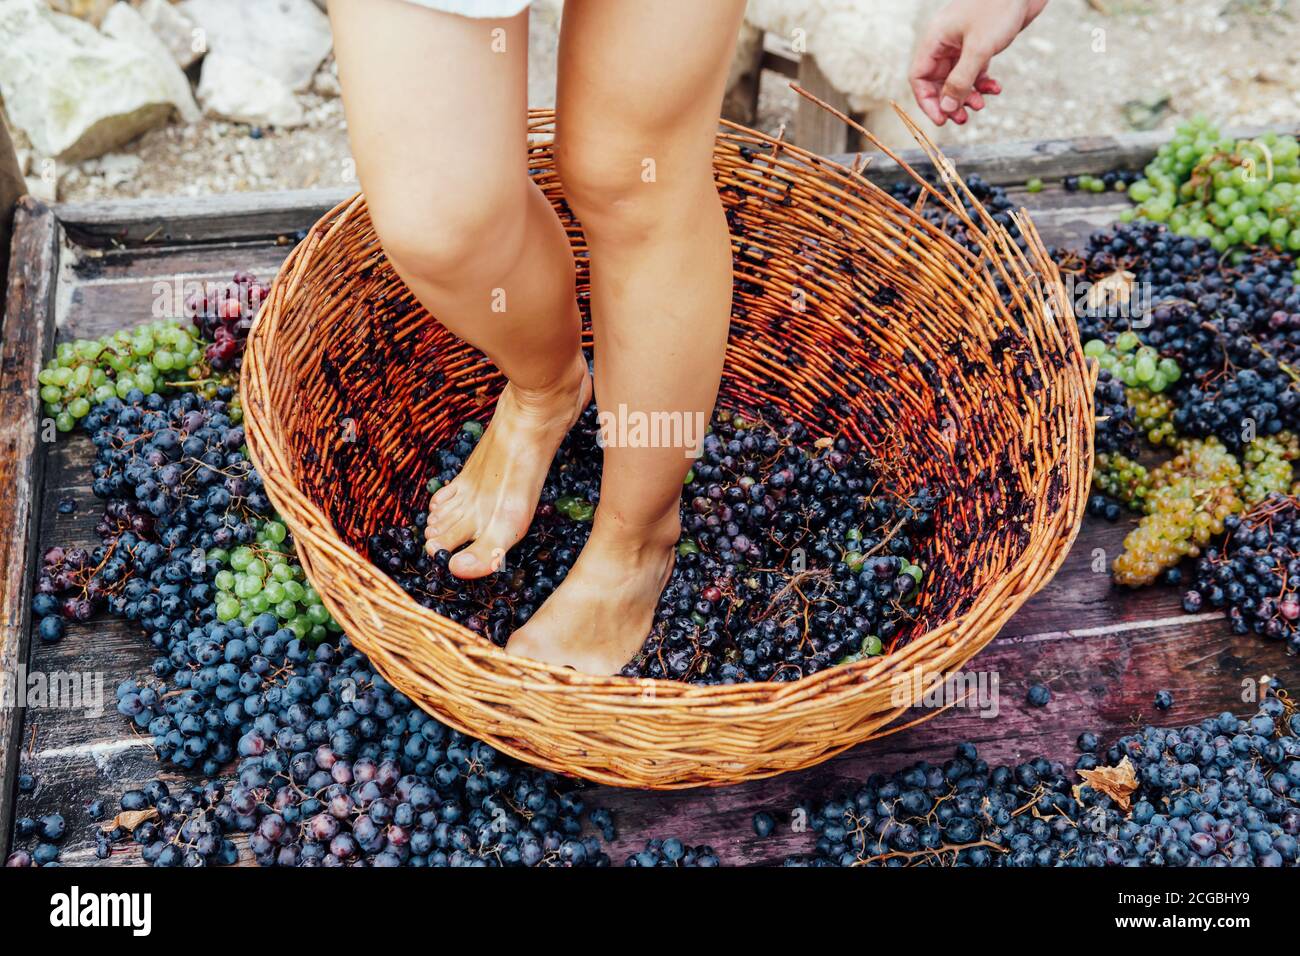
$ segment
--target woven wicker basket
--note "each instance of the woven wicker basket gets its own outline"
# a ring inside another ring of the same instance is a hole
[[[753,131],[729,126],[716,140],[715,173],[733,231],[737,291],[721,403],[740,411],[770,400],[804,422],[816,436],[847,434],[896,464],[904,493],[926,482],[950,489],[938,515],[918,625],[908,641],[886,656],[830,669],[798,681],[711,687],[617,677],[593,677],[511,656],[468,629],[420,607],[363,556],[368,533],[404,518],[423,497],[431,449],[468,417],[485,418],[503,381],[495,370],[425,313],[387,264],[360,196],[328,213],[289,256],[250,336],[242,377],[249,447],[272,499],[291,530],[307,575],[352,640],[390,681],[437,718],[533,764],[611,784],[661,788],[727,784],[808,766],[891,729],[911,704],[916,675],[949,674],[967,662],[1059,567],[1082,520],[1092,462],[1092,380],[1058,273],[1026,217],[1016,216],[1027,252],[980,209],[973,253],[851,170]],[[555,171],[549,112],[534,111],[530,128],[530,169],[569,230],[577,265],[577,294],[587,312],[586,248]],[[963,182],[919,132],[945,184],[921,196],[961,217]]]

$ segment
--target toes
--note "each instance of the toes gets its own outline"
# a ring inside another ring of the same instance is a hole
[[[449,569],[454,576],[464,579],[481,578],[496,572],[504,565],[507,549],[498,544],[492,545],[480,538],[473,545],[453,555],[448,564]]]
[[[440,528],[448,528],[455,523],[455,516],[448,513],[440,513],[436,510],[431,509],[428,513],[424,530],[426,542],[435,539],[438,535]]]
[[[452,557],[448,567],[453,575],[463,578],[479,578],[496,572],[504,567],[508,550],[521,540],[528,529],[531,512],[527,511],[514,499],[500,502],[494,515],[487,526],[471,545]]]
[[[441,527],[445,529],[450,527],[458,521],[461,516],[471,509],[467,508],[464,500],[451,503],[447,501],[439,502],[434,497],[429,503],[425,528],[425,537],[431,537],[435,528]]]
[[[472,538],[475,531],[474,522],[466,515],[430,515],[429,524],[426,528],[426,552],[430,555],[434,555],[440,550],[453,551]]]
[[[429,537],[429,529],[435,526],[440,516],[444,518],[443,524],[446,524],[447,516],[442,512],[448,512],[448,505],[457,495],[456,485],[445,485],[431,496],[427,510],[426,537]],[[451,510],[452,517],[458,510],[464,510],[459,507]]]
[[[508,550],[518,541],[520,536],[497,533],[495,528],[489,528],[487,532],[476,540],[468,547],[452,556],[448,565],[449,570],[457,577],[469,579],[483,577],[501,570],[505,565]]]

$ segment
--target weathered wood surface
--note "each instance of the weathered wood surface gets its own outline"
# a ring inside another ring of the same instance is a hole
[[[1058,180],[1069,175],[1098,175],[1117,169],[1140,170],[1153,158],[1159,146],[1170,138],[1170,130],[1151,131],[1082,138],[954,145],[942,147],[944,154],[955,163],[964,175],[977,174],[993,185],[1024,184],[1028,179]],[[873,153],[870,176],[883,181],[893,181],[906,176],[889,158]],[[907,150],[899,154],[904,161],[919,168],[929,167],[923,156],[918,150]],[[1225,131],[1236,138],[1249,138],[1265,132],[1261,127]],[[853,161],[855,154],[845,153],[830,157],[847,165]]]
[[[946,760],[958,740],[972,739],[990,761],[1008,762],[1041,752],[1070,765],[1077,731],[1092,728],[1110,739],[1146,721],[1185,722],[1227,709],[1244,714],[1253,708],[1243,697],[1264,673],[1300,687],[1300,661],[1263,639],[1231,637],[1220,614],[1183,615],[1175,590],[1157,587],[1133,592],[1115,588],[1103,568],[1119,551],[1130,520],[1113,525],[1089,519],[1058,577],[1025,606],[967,670],[999,677],[998,716],[983,717],[975,706],[956,706],[925,723],[855,749],[810,770],[726,789],[667,793],[592,788],[590,802],[614,809],[621,834],[609,850],[618,862],[648,835],[676,835],[693,843],[713,843],[728,864],[767,864],[809,849],[809,837],[784,827],[762,842],[752,835],[751,816],[758,808],[785,815],[800,801],[824,796],[876,772],[891,770],[917,759]],[[91,243],[65,265],[58,302],[59,337],[92,335],[147,319],[174,303],[168,284],[180,280],[225,280],[239,267],[270,276],[287,251],[274,238],[308,226],[311,215],[334,204],[333,193],[281,200],[255,217],[251,236],[239,226],[249,202],[168,202],[174,212],[168,244],[151,234],[168,210],[153,202],[108,213],[91,207],[60,207],[71,234]],[[113,710],[113,688],[120,679],[145,673],[155,653],[134,626],[108,618],[71,630],[61,643],[32,647],[34,670],[102,676],[104,713],[88,713],[85,707],[27,711],[16,756],[39,780],[37,792],[18,801],[21,815],[65,811],[70,825],[65,862],[123,864],[138,862],[138,853],[127,848],[100,862],[93,855],[93,825],[80,808],[97,797],[113,808],[122,791],[152,778],[183,779],[159,768],[147,744]],[[90,441],[70,434],[48,448],[45,483],[38,504],[39,545],[92,545],[98,505],[89,490]],[[1115,194],[1069,194],[1051,187],[1038,195],[1017,194],[1030,208],[1047,243],[1077,248],[1091,231],[1111,221],[1127,200]],[[1053,688],[1053,701],[1043,710],[1026,706],[1025,689],[1038,680]],[[25,616],[29,583],[6,587],[7,607]],[[1167,713],[1155,712],[1151,699],[1158,688],[1174,692],[1176,707]],[[75,513],[61,516],[55,505],[66,496],[80,504]]]
[[[61,231],[50,209],[26,197],[19,203],[14,217],[17,230],[8,282],[8,295],[0,332],[0,788],[0,833],[9,834],[14,804],[4,797],[13,792],[17,768],[16,753],[22,726],[22,693],[17,676],[28,657],[30,615],[29,592],[38,531],[37,518],[45,457],[42,452],[37,374],[51,350],[54,333],[54,302]]]
[[[727,89],[724,94],[721,114],[724,118],[743,125],[752,126],[755,122],[761,85],[762,67],[765,55],[763,34],[742,33],[738,41]]]
[[[0,276],[7,276],[13,221],[18,200],[27,193],[27,185],[7,126],[0,116]],[[4,289],[0,287],[0,313],[3,313],[5,298]]]
[[[822,155],[842,153],[856,142],[857,134],[837,117],[804,97],[800,97],[796,110],[794,142],[803,148]],[[798,59],[798,85],[832,107],[847,115],[852,114],[847,96],[836,89],[825,76],[813,55],[805,53]]]
[[[290,239],[294,233],[310,226],[315,220],[358,190],[338,188],[257,193],[253,202],[246,193],[193,198],[171,197],[61,204],[55,208],[71,241],[92,247],[159,246],[196,243],[205,245],[216,242]]]
[[[1130,524],[1089,521],[1058,578],[1022,610],[997,640],[973,661],[966,672],[999,678],[997,713],[973,700],[913,728],[863,746],[809,770],[731,788],[670,793],[593,788],[589,801],[613,810],[621,833],[609,851],[620,861],[648,835],[675,835],[693,842],[712,843],[729,864],[773,863],[809,848],[808,836],[782,827],[774,837],[761,841],[752,835],[751,815],[762,808],[784,819],[798,803],[850,788],[873,772],[889,771],[918,760],[945,761],[959,740],[972,740],[989,761],[1011,763],[1042,752],[1069,765],[1076,755],[1074,738],[1081,729],[1095,729],[1109,740],[1146,722],[1181,723],[1230,709],[1242,715],[1254,709],[1244,697],[1265,673],[1300,687],[1300,660],[1284,655],[1280,644],[1229,635],[1220,614],[1181,615],[1177,594],[1167,587],[1120,593],[1091,565],[1095,548],[1113,556]],[[95,864],[92,826],[80,809],[93,798],[112,806],[122,791],[156,777],[177,782],[184,777],[160,770],[148,745],[112,709],[112,689],[121,678],[145,672],[153,655],[140,633],[127,624],[111,620],[72,630],[61,643],[37,647],[38,665],[44,672],[102,673],[106,712],[95,716],[82,709],[30,712],[23,736],[23,766],[39,777],[38,792],[20,802],[23,815],[64,811],[72,824],[64,860]],[[94,503],[83,480],[87,440],[79,437],[54,450],[48,472],[51,485],[42,519],[42,545],[93,542]],[[1052,703],[1039,710],[1025,704],[1026,688],[1033,682],[1046,682],[1053,690]],[[85,506],[72,516],[57,515],[52,502],[70,494]],[[1172,690],[1176,707],[1164,714],[1153,709],[1156,689]],[[127,848],[104,863],[133,863],[135,851]]]

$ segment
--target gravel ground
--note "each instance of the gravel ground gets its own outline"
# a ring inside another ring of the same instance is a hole
[[[1300,4],[1283,0],[1056,0],[1014,47],[995,60],[993,72],[1007,91],[966,127],[940,130],[939,143],[1084,136],[1174,125],[1179,117],[1202,112],[1229,126],[1294,124],[1300,113]],[[156,195],[184,195],[348,185],[355,182],[332,64],[327,63],[304,102],[310,115],[307,127],[284,131],[264,131],[213,120],[152,131],[111,157],[58,171],[58,199],[69,200]],[[780,76],[767,74],[760,99],[760,126],[771,132],[792,118],[795,98]]]

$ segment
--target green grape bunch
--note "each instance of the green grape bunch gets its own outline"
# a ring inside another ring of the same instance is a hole
[[[1139,217],[1165,223],[1177,234],[1209,240],[1217,251],[1225,252],[1237,247],[1267,245],[1280,252],[1300,253],[1300,145],[1294,136],[1267,133],[1256,138],[1235,140],[1225,136],[1206,119],[1200,116],[1178,127],[1172,140],[1162,146],[1145,170],[1145,178],[1134,183],[1127,192],[1138,205],[1120,216],[1126,221]]]
[[[101,338],[62,342],[56,347],[54,356],[39,373],[40,397],[45,414],[53,418],[59,432],[70,432],[92,407],[114,397],[122,399],[134,388],[149,396],[171,382],[189,383],[202,379],[205,374],[203,350],[195,328],[187,322],[160,320],[128,330],[119,330]]]
[[[1155,349],[1141,344],[1138,335],[1130,330],[1118,335],[1113,345],[1108,345],[1103,339],[1093,339],[1084,344],[1085,355],[1098,361],[1101,368],[1108,371],[1128,388],[1142,388],[1153,394],[1160,394],[1181,378],[1181,369],[1176,361],[1167,357],[1161,357]]]
[[[1293,436],[1283,431],[1279,436],[1261,436],[1247,446],[1242,455],[1245,475],[1242,497],[1248,505],[1257,504],[1273,494],[1287,494],[1294,480],[1292,461],[1296,455],[1294,449],[1288,446]]]
[[[237,620],[247,627],[259,614],[270,613],[299,638],[317,644],[340,629],[322,603],[319,595],[309,583],[289,544],[285,525],[277,520],[266,520],[257,525],[255,543],[228,550],[214,547],[206,556],[224,565],[214,578],[218,594],[215,607],[218,619],[224,622]]]

